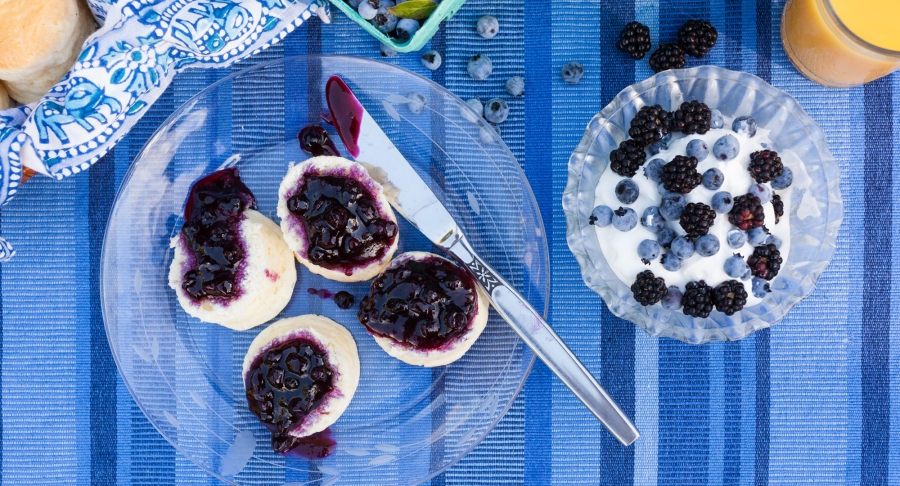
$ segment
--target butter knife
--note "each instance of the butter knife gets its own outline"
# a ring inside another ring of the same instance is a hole
[[[347,149],[356,160],[368,167],[371,175],[385,187],[385,194],[393,207],[426,237],[467,267],[488,295],[494,308],[518,335],[624,446],[629,446],[639,437],[639,433],[629,419],[540,315],[514,288],[476,253],[451,215],[358,100],[341,78],[333,75],[326,84],[326,97],[332,121]]]

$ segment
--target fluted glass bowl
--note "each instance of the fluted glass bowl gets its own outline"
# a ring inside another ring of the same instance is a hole
[[[166,281],[172,254],[168,241],[182,227],[182,207],[192,181],[221,168],[236,166],[257,200],[260,213],[274,216],[279,184],[290,165],[308,158],[300,149],[296,134],[307,124],[320,122],[326,79],[339,74],[456,219],[480,254],[515,284],[537,309],[547,309],[549,276],[547,245],[536,202],[518,163],[497,135],[464,102],[430,80],[381,62],[342,56],[299,56],[257,65],[224,79],[187,101],[157,130],[140,153],[122,185],[111,214],[103,248],[101,275],[103,316],[111,348],[123,381],[150,422],[186,457],[228,484],[257,486],[354,484],[375,485],[418,484],[448,468],[476,446],[504,415],[520,389],[533,362],[533,355],[494,311],[483,334],[463,358],[448,366],[430,369],[407,365],[387,355],[357,320],[355,307],[345,311],[307,289],[348,290],[359,302],[368,291],[369,282],[337,283],[313,274],[298,264],[298,281],[289,305],[276,319],[310,313],[326,315],[351,331],[359,349],[361,368],[360,384],[348,409],[331,428],[337,449],[325,459],[286,457],[272,452],[269,433],[248,409],[240,369],[250,342],[268,323],[240,333],[192,318],[183,311]],[[400,218],[400,251],[435,251],[430,242]],[[404,101],[411,91],[426,96],[428,109],[414,115]],[[348,153],[333,132],[341,153]]]
[[[690,343],[700,343],[717,340],[740,340],[756,330],[768,327],[782,319],[790,309],[813,291],[819,277],[833,257],[843,209],[839,185],[839,166],[828,148],[823,131],[803,110],[794,98],[753,75],[710,66],[682,70],[665,71],[625,89],[590,121],[585,134],[569,161],[567,182],[562,201],[567,223],[567,242],[580,266],[585,283],[602,297],[611,312],[638,325],[651,335],[669,337]],[[715,310],[708,318],[694,318],[681,312],[667,310],[658,305],[643,307],[635,300],[630,290],[631,282],[623,282],[615,274],[602,254],[594,226],[588,223],[594,204],[596,185],[609,163],[609,153],[626,139],[630,121],[642,106],[657,104],[668,110],[694,98],[730,117],[749,115],[754,117],[760,127],[771,130],[770,137],[776,150],[791,150],[800,158],[810,178],[807,184],[792,184],[791,207],[785,211],[790,223],[790,253],[780,272],[771,283],[771,291],[759,304],[747,307],[731,317]]]

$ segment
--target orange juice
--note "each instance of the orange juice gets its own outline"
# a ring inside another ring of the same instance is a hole
[[[837,87],[857,86],[889,74],[900,67],[900,0],[789,0],[785,7],[782,21],[781,34],[785,50],[795,67],[812,80],[825,85]]]

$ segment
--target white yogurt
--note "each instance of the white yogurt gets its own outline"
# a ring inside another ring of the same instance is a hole
[[[656,234],[643,227],[640,223],[632,230],[624,233],[611,226],[595,228],[601,249],[611,268],[622,281],[630,286],[640,272],[648,269],[665,280],[667,286],[677,285],[683,292],[688,282],[702,280],[713,287],[727,280],[733,280],[724,271],[724,262],[735,253],[741,254],[745,259],[753,253],[753,247],[747,242],[742,248],[734,249],[728,246],[726,235],[734,227],[728,220],[727,213],[717,213],[715,222],[708,232],[719,239],[720,251],[709,258],[696,254],[685,260],[681,269],[674,273],[664,269],[659,258],[647,265],[642,262],[637,252],[638,243],[646,239],[656,240]],[[785,166],[793,170],[795,181],[806,174],[798,157],[790,150],[780,150],[768,139],[769,131],[760,127],[753,138],[731,131],[732,118],[726,118],[724,128],[710,130],[704,135],[673,134],[669,148],[654,156],[648,156],[647,163],[657,157],[668,163],[677,155],[686,155],[686,146],[691,140],[699,138],[705,141],[710,151],[709,156],[698,164],[697,171],[701,174],[714,166],[724,173],[724,182],[722,187],[714,191],[699,186],[684,196],[687,203],[698,202],[710,205],[712,196],[718,191],[727,191],[735,197],[746,193],[754,181],[747,170],[751,153],[761,150],[764,142],[777,151]],[[595,192],[595,206],[605,205],[616,211],[620,206],[633,208],[639,219],[647,207],[659,205],[662,199],[655,182],[646,177],[642,167],[633,178],[640,190],[640,195],[632,205],[622,205],[616,197],[614,188],[623,178],[608,167],[601,177]],[[785,213],[776,225],[772,204],[765,204],[765,227],[782,242],[780,250],[783,262],[787,262],[790,248],[789,212],[792,188],[777,192],[784,204]],[[729,161],[719,161],[712,152],[715,141],[727,134],[735,136],[741,146],[737,157]],[[748,296],[747,307],[759,303],[762,299],[753,296],[750,278],[744,283]],[[685,233],[677,221],[670,221],[665,224],[679,235]]]

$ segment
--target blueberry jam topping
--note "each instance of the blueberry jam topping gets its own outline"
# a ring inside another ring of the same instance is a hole
[[[301,149],[306,153],[313,156],[340,156],[340,154],[327,132],[322,127],[312,125],[302,128],[298,136],[300,143]]]
[[[277,452],[286,452],[295,446],[294,442],[287,436],[288,432],[300,425],[307,416],[321,405],[334,386],[334,377],[326,355],[315,342],[303,338],[295,338],[276,345],[257,358],[250,367],[246,380],[246,395],[250,409],[272,433],[272,447]]]
[[[326,99],[331,120],[345,146],[353,157],[358,157],[360,153],[358,142],[363,115],[363,109],[350,89],[339,76],[331,76],[326,84]]]
[[[196,262],[195,267],[184,274],[182,288],[193,300],[200,300],[207,297],[230,298],[238,294],[237,274],[244,257],[244,249],[239,238],[239,228],[244,209],[256,209],[255,197],[240,179],[236,167],[216,172],[199,180],[192,186],[185,208],[185,222],[181,231]]]
[[[305,223],[308,246],[308,259],[314,264],[328,268],[342,268],[349,275],[353,267],[383,257],[397,235],[397,225],[392,221],[380,218],[375,202],[367,189],[359,182],[349,178],[330,176],[307,175],[302,186],[287,202],[289,212]]]
[[[423,261],[409,260],[386,270],[373,281],[369,294],[361,300],[358,320],[372,333],[421,350],[437,349],[466,332],[470,321],[477,309],[475,284],[471,276],[449,261],[437,258],[430,258]]]

